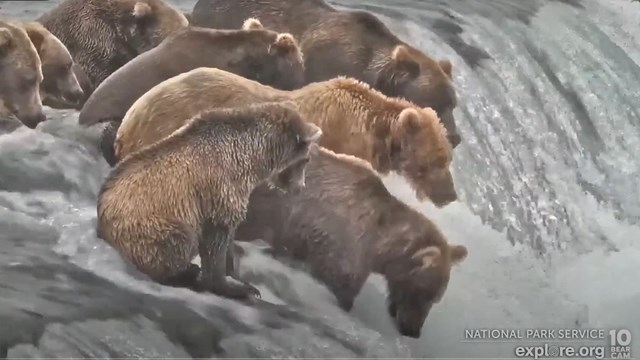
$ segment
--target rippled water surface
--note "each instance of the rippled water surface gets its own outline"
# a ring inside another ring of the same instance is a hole
[[[464,330],[483,328],[630,328],[636,339],[640,336],[640,284],[637,280],[640,262],[640,131],[638,98],[640,94],[640,4],[624,0],[564,0],[342,1],[333,5],[375,12],[397,35],[436,57],[451,59],[460,102],[456,115],[463,142],[455,151],[454,176],[462,200],[443,209],[416,202],[405,181],[393,176],[384,179],[390,191],[437,222],[452,243],[466,244],[471,255],[455,272],[443,301],[433,309],[419,340],[398,337],[386,314],[383,282],[376,275],[369,280],[350,315],[339,310],[330,292],[303,272],[292,269],[251,247],[242,270],[247,279],[260,286],[265,302],[253,306],[149,283],[95,236],[95,198],[108,168],[96,149],[99,129],[79,129],[74,111],[48,111],[51,121],[31,130],[1,120],[0,149],[0,354],[12,357],[315,357],[354,357],[513,358],[514,342],[464,342]],[[0,17],[34,18],[57,2],[0,2]],[[172,2],[188,12],[194,1]],[[640,355],[640,341],[632,342],[634,352]]]

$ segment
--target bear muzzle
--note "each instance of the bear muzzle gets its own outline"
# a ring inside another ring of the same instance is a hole
[[[434,192],[429,196],[431,200],[436,206],[440,208],[445,206],[458,199],[456,191],[452,190],[453,191],[438,191]]]
[[[23,114],[16,114],[16,117],[26,126],[31,129],[35,129],[38,124],[45,121],[47,119],[45,114],[41,110],[33,113]]]

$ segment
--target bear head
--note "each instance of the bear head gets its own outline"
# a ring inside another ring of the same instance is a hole
[[[274,171],[267,179],[267,185],[271,188],[275,188],[286,193],[295,194],[305,187],[305,169],[310,159],[311,153],[317,151],[318,142],[322,134],[321,128],[304,120],[298,110],[296,104],[290,101],[275,103],[266,103],[265,106],[270,106],[269,113],[266,123],[268,127],[266,139],[266,154],[273,154],[273,160],[275,164]]]
[[[24,29],[20,25],[0,21],[0,85],[0,107],[15,115],[26,127],[35,128],[41,122],[46,120],[43,110],[40,94],[40,85],[43,79],[40,59],[35,48]]]
[[[78,104],[83,100],[84,94],[73,69],[74,62],[71,55],[65,45],[55,36],[40,24],[36,22],[25,22],[23,26],[36,49],[41,60],[43,77],[42,83],[40,86],[40,92],[43,103],[49,101],[53,101],[71,104]]]
[[[251,79],[278,89],[285,90],[293,90],[299,88],[304,85],[305,77],[304,60],[302,52],[294,36],[288,33],[279,33],[265,29],[263,27],[259,20],[255,18],[250,18],[244,21],[242,29],[253,34],[251,38],[255,41],[254,45],[246,47],[246,51],[245,66],[253,76],[249,76]]]
[[[117,17],[124,29],[123,34],[124,39],[130,47],[132,47],[135,53],[140,54],[153,48],[160,44],[164,39],[174,32],[190,25],[184,14],[163,0],[117,0],[116,4]]]
[[[462,245],[449,245],[445,243],[439,246],[432,245],[420,248],[407,260],[398,263],[394,273],[399,275],[388,280],[388,311],[401,335],[414,338],[419,338],[425,321],[433,305],[440,302],[448,286],[452,266],[458,264],[466,258],[468,252],[466,247]]]
[[[446,60],[437,61],[427,56],[420,51],[405,44],[400,44],[395,47],[378,72],[375,87],[389,96],[405,98],[421,107],[429,107],[435,110],[448,133],[447,137],[454,149],[461,142],[461,138],[458,134],[453,112],[457,105],[457,95],[452,83],[452,65],[450,61]]]
[[[458,199],[450,169],[452,157],[452,147],[446,136],[447,132],[439,120],[435,111],[429,108],[418,108],[408,107],[401,111],[391,129],[390,148],[390,156],[391,168],[407,179],[421,201],[428,197],[436,206],[441,207]]]

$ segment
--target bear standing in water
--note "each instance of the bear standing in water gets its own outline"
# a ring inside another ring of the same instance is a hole
[[[192,25],[222,29],[239,27],[246,18],[256,17],[266,28],[281,32],[289,32],[297,39],[305,57],[306,83],[327,80],[340,75],[355,78],[365,82],[390,97],[402,97],[420,106],[434,109],[447,129],[449,140],[454,148],[461,142],[456,126],[453,111],[457,105],[456,92],[452,84],[452,64],[447,60],[437,61],[398,38],[377,18],[368,12],[337,10],[322,0],[200,0],[195,4],[191,17]]]
[[[449,282],[452,265],[459,263],[468,255],[464,245],[448,245],[445,237],[433,222],[390,194],[377,174],[366,161],[350,156],[339,154],[320,148],[306,166],[306,186],[304,191],[296,194],[284,194],[261,185],[251,193],[246,219],[237,227],[236,240],[243,241],[262,239],[271,245],[275,254],[300,261],[310,268],[311,274],[326,285],[335,295],[341,308],[347,311],[351,309],[354,299],[371,273],[378,273],[386,278],[389,291],[388,299],[389,313],[402,335],[417,338],[432,306],[441,300]]]
[[[117,165],[103,184],[98,197],[98,236],[116,248],[120,254],[153,280],[166,285],[190,287],[195,290],[210,291],[221,296],[236,298],[246,298],[253,294],[259,294],[256,288],[226,277],[227,248],[233,239],[236,227],[244,218],[250,193],[256,185],[265,181],[281,189],[299,189],[304,181],[304,167],[310,151],[321,135],[319,127],[304,121],[291,103],[268,103],[237,109],[220,109],[200,114],[168,137],[128,157]],[[191,262],[199,253],[203,270],[195,271]],[[288,166],[294,166],[297,171],[288,171]]]
[[[451,146],[446,137],[446,131],[433,110],[428,108],[423,109],[403,99],[390,98],[354,79],[338,78],[311,84],[290,92],[279,90],[219,69],[199,68],[167,80],[148,91],[131,106],[118,130],[113,148],[116,160],[166,136],[182,125],[191,116],[208,109],[219,107],[237,107],[259,102],[291,99],[295,101],[306,120],[319,126],[324,134],[319,144],[336,152],[353,155],[370,162],[376,171],[383,174],[393,171],[404,177],[414,189],[420,201],[428,198],[438,206],[445,206],[458,198],[450,168],[452,157]]]
[[[59,39],[68,49],[82,71],[80,76],[86,76],[90,89],[83,89],[87,98],[105,78],[138,55],[156,46],[170,34],[189,25],[187,18],[172,6],[162,0],[66,0],[36,20],[40,23]]]
[[[19,22],[4,21],[0,20],[0,116],[14,115],[26,126],[33,129],[41,122],[46,120],[40,95],[40,86],[43,79],[41,61],[36,49],[22,26]]]

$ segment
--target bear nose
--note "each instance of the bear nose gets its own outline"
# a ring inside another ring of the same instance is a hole
[[[403,336],[414,338],[420,338],[421,334],[421,330],[420,327],[416,328],[409,326],[400,326],[399,329],[400,334]]]
[[[31,129],[35,129],[38,124],[46,120],[46,115],[41,111],[33,114],[23,115],[20,116],[19,119],[24,125]]]
[[[459,134],[455,133],[453,134],[448,134],[447,137],[453,148],[457,147],[461,142],[461,137]]]
[[[72,99],[73,99],[76,101],[80,100],[84,95],[84,91],[79,87],[78,87],[72,91],[71,94]]]
[[[457,194],[454,189],[454,191],[446,191],[436,192],[432,194],[430,198],[435,205],[439,207],[443,207],[457,200]]]
[[[73,88],[66,92],[65,97],[67,100],[75,103],[78,104],[83,100],[84,94],[84,92],[81,87],[77,86],[78,87],[73,87]]]

